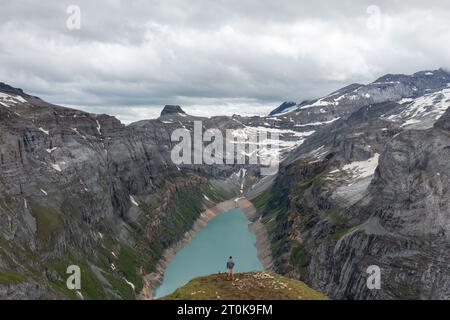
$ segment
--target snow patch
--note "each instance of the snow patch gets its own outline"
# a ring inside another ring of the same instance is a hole
[[[408,120],[400,126],[403,127],[414,124],[422,122],[419,120],[414,119],[410,119]]]
[[[450,89],[448,88],[439,91],[427,94],[426,94],[415,99],[403,99],[398,102],[401,103],[409,103],[400,113],[387,117],[386,119],[391,121],[403,123],[402,127],[404,126],[422,123],[418,127],[424,129],[432,126],[437,119],[442,116],[450,105]]]
[[[48,194],[45,190],[41,189],[40,190],[46,197]]]
[[[62,170],[59,164],[51,164],[52,168],[57,171],[59,172],[63,171]]]
[[[400,82],[398,81],[387,81],[383,82],[374,82],[373,84],[377,85],[380,84],[382,85],[387,84],[400,84]]]
[[[414,99],[410,98],[404,98],[400,100],[397,102],[400,104],[410,103],[414,101]]]
[[[130,199],[133,205],[138,206],[140,205],[136,202],[136,201],[132,195],[130,195]]]
[[[363,161],[356,161],[349,164],[346,164],[342,169],[342,170],[347,171],[352,171],[357,178],[364,178],[373,175],[378,165],[379,159],[379,154],[375,153],[373,157],[367,160]]]
[[[46,130],[41,127],[39,127],[39,130],[46,134],[47,135],[49,135],[49,130]]]
[[[302,127],[313,126],[317,126],[329,124],[334,122],[340,119],[340,117],[339,117],[332,119],[328,121],[319,122],[315,122],[306,124],[300,124],[294,126],[296,127]]]
[[[298,132],[293,130],[276,128],[260,127],[250,127],[246,126],[245,128],[232,131],[232,135],[239,140],[234,144],[252,144],[248,140],[250,136],[254,136],[267,131],[267,139],[263,141],[259,141],[256,143],[259,147],[257,152],[262,162],[264,157],[266,159],[277,159],[281,160],[287,153],[289,151],[297,147],[303,143],[308,136],[312,135],[315,131]],[[277,141],[270,138],[274,134],[278,134],[279,138]],[[250,153],[242,152],[247,156],[253,156]]]
[[[26,103],[27,101],[22,97],[18,95],[15,96],[4,93],[0,93],[0,104],[8,108],[19,103]]]
[[[102,136],[101,131],[101,126],[98,120],[96,120],[97,126],[97,128],[96,128],[100,136],[101,134]]]
[[[302,106],[300,109],[301,110],[316,107],[330,106],[334,106],[338,105],[338,104],[337,100],[336,100],[332,102],[328,101],[324,101],[323,99],[320,99],[315,102],[309,105]]]
[[[28,101],[26,100],[22,97],[18,95],[14,97],[16,98],[15,99],[22,103],[26,103]]]

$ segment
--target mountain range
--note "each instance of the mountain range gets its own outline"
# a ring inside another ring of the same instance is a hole
[[[158,119],[144,120],[125,125],[113,116],[94,114],[52,104],[0,82],[0,298],[13,299],[99,299],[121,299],[144,298],[149,287],[147,275],[155,272],[163,251],[181,239],[203,210],[221,201],[244,195],[253,202],[269,236],[273,261],[273,271],[302,281],[314,289],[334,299],[450,299],[450,190],[450,124],[450,72],[441,69],[406,75],[386,75],[369,84],[352,84],[318,99],[298,103],[286,102],[265,117],[217,116],[206,118],[186,114],[180,106],[166,105]],[[227,164],[219,165],[175,165],[171,160],[171,132],[181,127],[192,133],[195,120],[202,121],[204,128],[233,129],[245,135],[256,130],[280,133],[280,170],[276,176],[261,177],[258,165]],[[88,284],[78,291],[68,290],[65,283],[67,265],[79,265]],[[374,265],[381,269],[381,289],[367,289],[367,268]]]

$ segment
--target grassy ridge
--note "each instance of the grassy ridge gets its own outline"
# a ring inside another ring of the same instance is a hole
[[[165,300],[264,300],[326,300],[328,297],[312,289],[302,282],[276,274],[262,271],[256,272],[236,273],[234,282],[226,279],[226,274],[215,274],[196,278],[192,280],[184,286],[179,288],[173,293],[160,299]]]

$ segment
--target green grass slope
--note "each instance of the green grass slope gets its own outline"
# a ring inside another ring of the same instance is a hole
[[[302,282],[284,277],[280,275],[264,271],[255,272],[237,273],[233,282],[226,279],[226,274],[214,274],[193,279],[188,283],[171,294],[162,298],[164,300],[265,300],[326,300],[328,297],[312,289]]]

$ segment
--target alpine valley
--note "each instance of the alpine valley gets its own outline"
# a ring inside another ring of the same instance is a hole
[[[369,84],[351,84],[316,100],[284,103],[265,117],[219,116],[204,118],[186,114],[180,106],[166,105],[158,119],[144,120],[125,125],[113,116],[89,113],[48,103],[19,89],[0,82],[0,299],[148,299],[163,270],[161,262],[166,251],[180,243],[205,211],[235,197],[247,197],[256,209],[251,221],[260,221],[268,243],[258,249],[271,257],[267,271],[298,280],[331,299],[450,299],[450,108],[450,72],[440,69],[419,72],[412,75],[388,74]],[[262,177],[258,165],[229,164],[217,165],[175,165],[171,160],[173,130],[183,128],[193,133],[194,121],[202,121],[204,128],[233,129],[242,136],[260,130],[279,133],[280,137],[280,167],[277,175]],[[83,287],[76,292],[66,287],[68,265],[79,265],[82,271]],[[367,288],[367,268],[373,264],[381,268],[381,288],[373,290]]]

